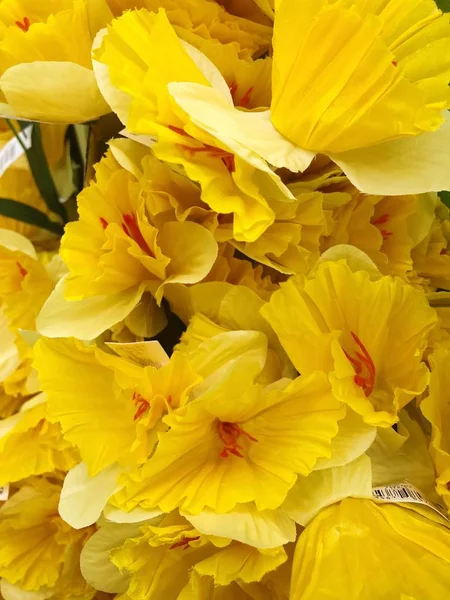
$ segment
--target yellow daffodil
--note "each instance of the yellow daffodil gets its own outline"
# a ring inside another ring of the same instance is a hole
[[[42,394],[30,400],[23,405],[18,413],[0,422],[0,485],[17,481],[33,475],[39,475],[45,473],[51,473],[56,470],[67,471],[80,461],[78,452],[63,438],[59,424],[51,424],[46,419],[48,406]]]
[[[424,237],[414,248],[412,252],[413,268],[416,278],[412,277],[412,282],[421,284],[426,291],[434,291],[438,288],[450,289],[450,221],[449,210],[436,196],[434,199],[435,209],[432,221]],[[414,223],[420,219],[420,213],[416,213],[411,219]]]
[[[166,512],[178,507],[195,514],[208,507],[219,512],[226,512],[243,503],[254,502],[258,510],[273,509],[280,505],[299,474],[309,474],[319,458],[330,456],[330,441],[338,432],[337,421],[344,415],[340,403],[333,397],[325,374],[319,372],[293,381],[284,380],[267,387],[254,385],[253,381],[265,364],[265,353],[252,353],[230,362],[207,378],[197,389],[195,400],[168,415],[164,420],[169,430],[160,434],[157,448],[142,468],[123,478],[124,488],[115,495],[113,500],[116,505],[128,511],[138,506],[145,509],[159,508]]]
[[[286,167],[292,171],[304,171],[317,153],[325,154],[338,164],[357,188],[366,193],[395,195],[439,191],[450,186],[448,162],[444,151],[450,136],[450,121],[443,112],[449,105],[448,81],[449,75],[445,48],[450,47],[450,25],[433,0],[421,0],[418,7],[409,7],[407,11],[399,0],[383,3],[360,0],[309,0],[300,4],[294,0],[282,0],[277,7],[274,26],[273,47],[272,99],[269,111],[247,113],[234,106],[217,77],[211,87],[200,81],[169,83],[168,89],[176,104],[188,115],[192,125],[207,132],[236,152],[244,151],[277,167]],[[326,32],[327,45],[321,44]]]
[[[165,321],[162,311],[158,308],[167,285],[176,283],[193,284],[204,278],[212,267],[217,255],[217,245],[211,233],[195,222],[171,220],[170,181],[163,178],[157,190],[149,190],[145,180],[141,183],[131,172],[121,166],[109,152],[97,166],[96,172],[97,180],[78,196],[79,221],[67,225],[60,252],[69,270],[68,276],[61,281],[45,305],[38,319],[38,327],[41,333],[54,337],[72,335],[82,339],[93,339],[115,324],[129,316],[141,301],[146,304],[141,314],[147,313],[148,325],[143,334],[150,338],[164,327]],[[162,202],[169,212],[168,218],[163,213]],[[154,198],[160,200],[155,205]],[[165,180],[168,188],[166,193]]]
[[[430,451],[435,467],[437,479],[436,484],[437,491],[443,499],[449,510],[450,508],[450,454],[449,433],[447,429],[448,417],[448,403],[447,399],[450,359],[450,350],[441,348],[434,351],[429,359],[431,367],[431,378],[428,396],[420,403],[421,411],[431,424],[432,429]]]
[[[0,233],[0,325],[2,332],[2,350],[0,374],[0,416],[4,417],[11,416],[20,406],[28,396],[38,391],[31,369],[31,360],[32,350],[18,330],[35,331],[35,323],[36,317],[46,299],[55,285],[56,275],[53,268],[55,260],[46,264],[38,254],[30,241],[16,232],[2,229]]]
[[[82,573],[100,589],[121,592],[125,587],[126,593],[119,598],[134,600],[145,597],[149,600],[161,597],[180,598],[210,598],[214,587],[219,588],[222,597],[249,599],[253,597],[243,591],[248,584],[261,581],[266,574],[276,569],[288,559],[283,548],[258,549],[232,540],[200,533],[184,518],[173,512],[157,520],[133,526],[106,525],[90,539],[81,557]],[[121,529],[129,535],[125,540]]]
[[[2,593],[9,592],[11,598],[14,589],[17,594],[29,592],[47,593],[46,598],[56,598],[79,597],[87,600],[95,596],[95,591],[83,580],[79,568],[79,558],[83,545],[92,534],[93,530],[74,531],[60,518],[57,510],[60,490],[59,486],[44,479],[33,480],[32,485],[25,485],[0,508],[0,574],[2,578]]]
[[[156,13],[161,7],[165,10],[171,23],[179,34],[186,40],[201,38],[221,42],[224,46],[229,45],[244,58],[249,59],[255,54],[259,54],[268,49],[271,39],[271,28],[266,25],[255,22],[246,18],[239,18],[228,12],[218,3],[199,0],[180,1],[174,0],[107,0],[115,16],[119,16],[126,10],[144,8]]]
[[[377,266],[382,274],[396,275],[407,281],[413,268],[412,250],[414,246],[414,240],[409,231],[409,218],[416,213],[422,215],[418,196],[387,196],[383,197],[362,195],[351,186],[348,190],[351,195],[351,201],[342,205],[335,205],[331,194],[325,194],[324,201],[324,208],[329,212],[332,222],[332,229],[322,240],[321,246],[322,250],[338,244],[350,244],[360,249],[368,255]]]
[[[92,43],[97,31],[106,25],[113,16],[104,0],[55,0],[37,5],[29,0],[2,0],[0,13],[0,89],[7,104],[0,105],[0,109],[4,115],[40,121],[70,123],[88,121],[110,112],[98,89],[92,69],[91,56]]]
[[[368,424],[387,427],[396,422],[398,410],[423,391],[428,382],[428,370],[421,360],[430,330],[435,326],[437,319],[435,312],[429,307],[424,294],[396,278],[385,277],[373,281],[365,270],[352,271],[345,261],[324,262],[310,278],[292,278],[274,293],[269,303],[262,308],[262,313],[277,333],[293,364],[303,376],[320,369],[329,372],[333,390],[337,397],[362,416]]]
[[[217,139],[204,128],[195,125],[190,117],[173,100],[172,86],[182,85],[180,81],[195,82],[189,84],[217,92],[229,106],[234,107],[233,90],[241,104],[248,90],[238,90],[232,85],[231,90],[220,72],[210,59],[191,44],[203,45],[203,39],[180,39],[171,25],[164,10],[156,14],[143,10],[128,12],[113,21],[105,34],[97,39],[98,47],[94,52],[94,68],[99,86],[109,104],[132,134],[142,134],[158,158],[183,167],[187,176],[201,185],[202,200],[216,212],[233,215],[234,239],[241,241],[254,241],[274,221],[274,214],[267,201],[271,199],[283,201],[292,200],[293,196],[267,163],[253,152],[229,139]],[[239,114],[257,117],[261,113],[243,112]],[[296,170],[295,155],[289,165]],[[167,56],[173,57],[168,64]],[[183,32],[176,32],[183,37]]]
[[[339,595],[348,599],[387,600],[430,598],[443,600],[447,597],[450,580],[449,524],[445,519],[430,509],[416,504],[377,504],[369,500],[348,498],[325,509],[314,518],[299,537],[294,558],[291,583],[291,600],[328,600],[336,597],[337,589]]]
[[[182,335],[177,350],[186,354],[195,365],[201,365],[204,356],[210,356],[212,352],[222,353],[226,347],[226,338],[233,340],[233,336],[222,335],[226,332],[236,331],[236,342],[232,342],[234,349],[240,335],[245,341],[244,331],[260,331],[267,339],[268,346],[266,362],[262,371],[258,376],[257,380],[261,383],[271,383],[283,377],[295,377],[295,371],[276,335],[268,324],[258,312],[265,303],[253,290],[241,285],[222,284],[212,290],[208,284],[195,286],[194,307],[182,296],[185,302],[181,315],[185,315],[190,308],[191,313],[186,320],[189,324],[186,331]]]
[[[201,380],[192,370],[187,359],[178,353],[174,353],[164,366],[158,369],[146,355],[146,344],[111,344],[122,356],[105,352],[94,346],[87,346],[75,340],[61,340],[41,339],[35,346],[35,364],[41,385],[48,398],[48,421],[60,423],[65,439],[77,446],[91,476],[118,462],[123,466],[142,464],[147,458],[157,441],[156,434],[162,427],[161,420],[162,416],[184,404],[191,388]],[[150,349],[156,343],[149,342]]]

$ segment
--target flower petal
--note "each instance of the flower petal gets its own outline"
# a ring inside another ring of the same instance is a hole
[[[0,87],[15,115],[37,121],[63,123],[80,123],[96,119],[105,114],[109,113],[110,109],[99,92],[93,71],[73,62],[38,61],[30,63],[21,63],[7,69],[0,79]],[[38,80],[40,85],[35,86]]]
[[[394,140],[366,148],[361,148],[338,154],[330,154],[330,158],[341,167],[351,182],[361,191],[368,194],[381,195],[404,195],[446,190],[450,190],[450,156],[447,150],[450,145],[450,116],[446,116],[446,120],[438,130],[417,136]]]
[[[193,123],[219,139],[244,160],[261,170],[268,171],[268,167],[261,158],[276,167],[285,167],[294,172],[303,171],[311,164],[315,154],[300,148],[292,143],[279,133],[272,124],[270,117],[270,111],[258,112],[246,112],[236,109],[219,90],[196,83],[183,83],[175,82],[168,85],[169,91],[177,103],[189,116]]]
[[[136,286],[125,290],[120,293],[102,296],[94,296],[77,301],[67,301],[64,297],[64,277],[56,286],[54,290],[45,303],[36,320],[36,328],[42,334],[48,337],[75,337],[86,340],[94,339],[106,330],[128,316],[141,299],[145,285]]]
[[[294,521],[280,510],[269,510],[257,511],[243,505],[228,513],[218,514],[211,511],[205,511],[193,516],[184,512],[183,516],[202,534],[233,539],[257,548],[274,548],[296,540],[296,531]]]
[[[109,497],[118,489],[117,478],[121,468],[116,464],[108,467],[93,477],[89,477],[86,464],[82,462],[69,471],[64,481],[59,504],[59,512],[62,518],[76,530],[91,525],[97,521],[101,514]]]

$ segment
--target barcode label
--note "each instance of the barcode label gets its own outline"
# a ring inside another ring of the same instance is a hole
[[[378,501],[395,503],[395,502],[423,504],[429,507],[438,513],[446,519],[450,520],[448,515],[445,509],[431,502],[415,487],[407,482],[402,483],[373,488],[372,493],[373,498]]]
[[[0,501],[7,501],[9,497],[9,484],[7,484],[3,486],[0,486]]]
[[[30,125],[17,134],[22,142],[22,145],[16,137],[15,137],[8,141],[0,151],[0,176],[2,176],[9,167],[25,153],[23,146],[28,150],[31,148],[32,142],[32,135],[33,125]]]

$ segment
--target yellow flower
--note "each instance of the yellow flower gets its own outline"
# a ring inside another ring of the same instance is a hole
[[[273,294],[269,303],[260,310],[274,329],[297,370],[304,376],[319,369],[329,372],[333,390],[337,397],[362,416],[367,424],[388,427],[397,421],[397,412],[417,395],[423,392],[428,382],[428,370],[421,360],[430,331],[437,322],[435,311],[429,307],[424,294],[398,279],[384,276],[373,282],[367,272],[359,270],[354,273],[344,261],[324,262],[310,278],[293,277]]]
[[[38,391],[32,376],[31,365],[32,350],[19,332],[19,329],[35,331],[35,321],[38,313],[54,286],[55,280],[52,271],[54,264],[52,260],[45,265],[29,240],[14,231],[0,229],[0,326],[2,333],[2,353],[0,359],[0,417],[11,416],[20,406],[26,397]]]
[[[179,35],[188,41],[195,40],[199,37],[207,40],[220,41],[225,49],[228,44],[244,58],[248,59],[267,50],[271,42],[271,28],[244,18],[240,18],[230,14],[219,4],[200,0],[182,1],[172,0],[107,0],[115,16],[119,16],[124,10],[143,8],[156,13],[162,7],[166,12],[169,20]]]
[[[168,415],[164,420],[169,430],[159,435],[159,442],[155,452],[139,470],[123,477],[124,488],[114,496],[113,501],[117,506],[128,511],[138,506],[150,510],[157,507],[166,512],[178,507],[195,514],[207,507],[218,512],[226,512],[243,503],[255,503],[257,510],[274,509],[281,504],[300,473],[305,475],[311,472],[319,458],[330,456],[330,442],[338,430],[337,422],[343,415],[341,404],[333,397],[325,374],[318,372],[308,377],[301,377],[294,381],[284,380],[267,387],[254,385],[253,381],[264,365],[266,355],[253,352],[230,362],[206,379],[197,389],[195,400]]]
[[[108,524],[92,537],[86,546],[81,557],[82,570],[86,577],[99,588],[114,592],[127,591],[119,598],[132,600],[166,598],[210,598],[214,587],[220,589],[221,597],[247,599],[252,597],[241,590],[248,584],[261,581],[266,574],[275,570],[288,559],[282,547],[259,549],[228,539],[201,534],[184,518],[174,512],[156,520],[141,523],[139,528],[126,525],[125,530],[128,534],[126,541],[117,525]],[[102,558],[101,553],[108,555]]]
[[[163,10],[156,14],[142,10],[129,12],[113,21],[94,53],[94,68],[99,86],[109,104],[132,134],[144,134],[147,144],[150,137],[158,142],[151,146],[157,157],[170,163],[182,166],[187,176],[201,185],[202,200],[216,212],[233,215],[234,239],[241,241],[254,241],[274,221],[274,214],[267,201],[271,199],[285,201],[294,198],[265,160],[228,139],[217,140],[206,128],[195,125],[190,117],[174,102],[172,86],[184,85],[176,82],[183,81],[194,82],[185,85],[193,85],[218,93],[227,105],[234,107],[233,94],[224,78],[212,61],[194,47],[205,43],[202,38],[188,39],[194,46],[177,36]],[[246,93],[236,89],[236,99],[241,102]],[[241,112],[256,117],[259,113]],[[177,31],[180,36],[185,37],[183,31]],[[168,65],[167,56],[172,57]]]
[[[448,409],[449,405],[447,399],[448,387],[450,372],[450,350],[443,348],[438,348],[432,354],[429,359],[431,370],[429,393],[420,403],[420,409],[431,424],[432,429],[430,451],[435,467],[437,477],[436,482],[436,489],[450,510],[450,449],[447,425],[448,421]]]
[[[98,90],[92,69],[91,50],[93,39],[98,30],[106,25],[113,16],[104,0],[55,0],[38,5],[30,0],[3,0],[0,11],[0,88],[7,103],[2,105],[3,114],[39,121],[70,123],[89,121],[109,112],[108,107]]]
[[[377,504],[369,500],[348,498],[325,509],[307,526],[300,536],[295,552],[291,583],[290,600],[327,600],[336,597],[336,591],[348,600],[379,600],[389,600],[429,598],[444,600],[447,596],[450,583],[450,529],[447,521],[429,508],[414,504],[401,505],[389,504]]]
[[[94,346],[87,346],[76,340],[61,340],[41,339],[35,345],[35,364],[41,385],[48,398],[48,418],[50,422],[60,423],[65,439],[78,447],[91,477],[117,462],[122,466],[142,464],[151,452],[157,440],[156,435],[158,431],[165,428],[161,421],[162,416],[186,403],[190,389],[201,380],[192,370],[187,359],[175,352],[165,365],[152,366],[151,352],[156,342],[129,344],[109,344],[110,349],[115,349],[120,355],[105,352]]]
[[[332,220],[332,230],[322,239],[321,246],[322,250],[341,244],[350,244],[360,249],[368,255],[384,275],[397,275],[408,282],[413,266],[413,261],[411,255],[415,243],[410,231],[410,226],[409,222],[412,216],[416,218],[423,218],[419,196],[368,196],[360,193],[351,186],[347,189],[351,195],[351,201],[345,204],[334,205],[334,200],[331,194],[324,194],[324,207],[329,213]]]
[[[188,115],[193,126],[202,129],[234,151],[262,159],[277,167],[286,167],[292,171],[305,171],[317,153],[326,154],[341,167],[353,184],[364,193],[395,195],[439,191],[450,187],[448,158],[444,150],[450,138],[450,119],[444,113],[450,102],[448,89],[449,69],[445,58],[450,45],[450,28],[447,16],[442,14],[433,0],[420,0],[419,4],[406,8],[400,0],[379,3],[375,0],[307,0],[300,4],[295,0],[281,0],[276,11],[273,40],[272,102],[269,110],[250,114],[235,107],[222,89],[222,82],[216,78],[211,87],[199,81],[169,83],[169,91],[178,106]]]
[[[413,283],[418,283],[422,285],[426,291],[434,291],[438,288],[450,289],[450,221],[449,210],[434,194],[428,203],[429,208],[434,203],[434,212],[431,222],[426,221],[428,228],[426,233],[420,241],[414,248],[412,252],[413,265],[414,273],[411,278]],[[421,213],[416,213],[412,218],[414,225],[421,217]]]
[[[58,506],[60,487],[42,478],[24,486],[5,503],[0,510],[0,576],[4,578],[2,582],[2,591],[6,583],[7,590],[20,595],[20,590],[47,593],[49,598],[54,593],[56,598],[78,596],[89,599],[96,593],[83,579],[79,570],[79,558],[82,547],[92,533],[92,530],[76,531],[70,528],[58,515]]]
[[[148,325],[142,335],[150,337],[159,332],[165,325],[164,315],[157,305],[161,303],[165,287],[175,283],[193,284],[204,278],[212,267],[217,255],[217,245],[211,233],[195,222],[171,220],[170,179],[161,179],[161,185],[151,190],[145,178],[141,181],[129,171],[121,166],[110,152],[96,167],[97,181],[93,183],[78,196],[79,221],[68,224],[62,240],[60,253],[69,270],[68,276],[58,285],[38,318],[39,332],[52,337],[75,336],[81,339],[92,339],[128,316],[142,299],[146,306]],[[160,200],[155,206],[154,197]],[[169,213],[168,218],[161,203]]]
[[[233,340],[233,336],[223,336],[224,332],[236,331],[236,340],[234,344],[238,343],[240,337],[244,340],[243,331],[263,332],[268,344],[266,361],[262,371],[258,376],[257,381],[261,383],[271,383],[283,377],[295,377],[295,370],[292,365],[273,330],[259,313],[264,301],[251,289],[242,285],[220,284],[211,289],[209,283],[193,287],[192,304],[182,296],[180,302],[185,300],[182,315],[188,311],[192,314],[185,320],[188,325],[187,330],[183,333],[176,349],[186,354],[194,365],[201,365],[203,356],[209,356],[214,352],[224,352],[226,338]]]
[[[39,475],[45,473],[51,473],[56,470],[67,471],[80,461],[78,452],[66,441],[62,438],[61,427],[57,424],[51,424],[46,419],[48,406],[42,394],[30,400],[23,405],[18,413],[0,422],[0,485],[17,481],[33,475]]]

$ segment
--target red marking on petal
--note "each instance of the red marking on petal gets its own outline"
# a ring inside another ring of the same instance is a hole
[[[398,64],[397,60],[393,60],[392,62],[393,66],[397,67],[398,65]]]
[[[216,158],[220,159],[226,167],[229,172],[231,173],[235,171],[235,160],[233,154],[223,149],[204,144],[202,147],[193,147],[181,145],[180,147],[187,151],[187,152],[193,156],[200,153],[204,153],[208,156],[212,158]]]
[[[372,218],[370,222],[371,222],[372,225],[379,225],[387,223],[389,219],[389,215],[388,214],[384,214],[376,218]]]
[[[102,217],[99,218],[101,224],[104,230],[105,229],[106,229],[109,224],[107,220]]]
[[[16,20],[15,25],[24,32],[27,32],[29,29],[31,25],[31,23],[28,17],[25,17],[23,21],[17,21]]]
[[[134,422],[140,419],[150,407],[150,403],[138,393],[134,391],[133,397],[133,401],[137,409],[137,410],[134,416]]]
[[[200,535],[196,537],[191,537],[193,538],[185,537],[183,538],[179,541],[173,544],[168,548],[170,549],[174,549],[181,548],[184,550],[188,549],[190,547],[190,543],[194,541],[196,541],[200,539]]]
[[[443,249],[440,251],[440,255],[447,255],[448,251],[447,253],[447,249]]]
[[[366,397],[370,396],[373,391],[375,383],[376,368],[369,353],[357,335],[353,332],[351,332],[351,336],[361,352],[355,352],[356,358],[352,356],[343,349],[344,353],[352,365],[355,371],[354,381],[356,385],[362,388]]]
[[[154,255],[148,244],[142,234],[139,228],[136,215],[134,214],[123,214],[123,220],[122,227],[125,233],[135,241],[144,252],[150,256],[154,257]]]
[[[190,137],[184,130],[175,126],[169,125],[168,124],[168,128],[174,132],[180,135]]]
[[[25,277],[28,273],[28,271],[22,266],[20,262],[17,261],[16,264],[22,277]]]
[[[245,93],[241,99],[238,104],[238,106],[242,107],[247,108],[251,100],[251,96],[253,92],[254,87],[250,87]]]
[[[237,423],[223,422],[218,422],[218,429],[219,437],[225,446],[220,453],[221,458],[227,458],[231,454],[240,458],[244,458],[243,454],[240,452],[243,448],[238,442],[239,437],[243,436],[253,442],[258,442],[258,440],[243,430]]]

